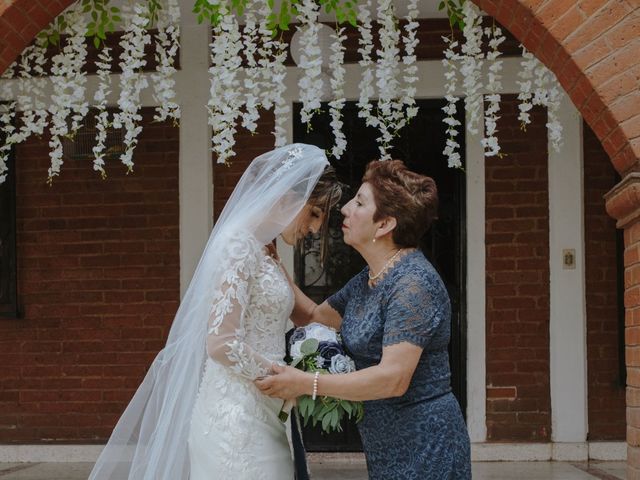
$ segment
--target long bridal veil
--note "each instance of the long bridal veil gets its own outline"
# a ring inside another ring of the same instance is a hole
[[[316,147],[303,144],[293,144],[273,150],[256,158],[245,171],[212,231],[194,275],[176,314],[164,349],[160,351],[130,403],[121,417],[90,475],[89,480],[185,480],[189,479],[188,437],[190,420],[205,362],[207,324],[213,293],[224,283],[224,272],[217,266],[225,263],[221,257],[226,239],[231,235],[243,234],[252,235],[265,245],[278,236],[294,219],[305,204],[328,163],[323,151]]]

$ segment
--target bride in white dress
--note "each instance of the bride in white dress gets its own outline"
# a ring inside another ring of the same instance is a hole
[[[309,145],[295,144],[279,148],[255,159],[240,180],[214,228],[193,278],[176,315],[165,348],[158,354],[143,382],[122,416],[90,475],[89,479],[202,480],[293,480],[293,463],[284,425],[277,417],[283,402],[263,395],[253,383],[255,379],[269,374],[273,364],[282,363],[285,353],[284,331],[295,300],[285,272],[273,256],[273,239],[279,236],[292,246],[309,233],[325,230],[328,210],[340,198],[340,188],[322,150]]]

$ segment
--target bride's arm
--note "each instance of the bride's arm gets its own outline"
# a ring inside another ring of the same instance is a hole
[[[206,347],[208,355],[217,362],[228,367],[237,374],[251,380],[267,375],[272,371],[272,362],[267,359],[245,342],[245,315],[250,299],[250,284],[262,258],[261,250],[252,240],[245,238],[233,238],[228,247],[233,254],[223,255],[226,261],[223,270],[224,282],[214,291],[207,329]]]

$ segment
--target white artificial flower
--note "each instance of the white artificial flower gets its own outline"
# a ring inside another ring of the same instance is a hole
[[[380,43],[376,72],[378,94],[379,98],[376,124],[381,133],[378,139],[381,160],[390,159],[389,149],[392,141],[403,127],[417,114],[418,108],[415,101],[416,88],[414,83],[418,82],[415,49],[418,44],[418,40],[416,34],[419,24],[417,20],[418,13],[417,0],[410,0],[408,6],[408,13],[405,19],[405,35],[401,36],[394,10],[394,6],[392,0],[379,0],[377,11],[378,21],[381,26],[379,31]],[[400,47],[401,41],[404,47],[404,53],[401,60],[400,55]]]
[[[521,86],[518,98],[521,102],[519,106],[520,113],[519,118],[523,129],[531,122],[529,112],[534,105],[546,107],[548,117],[546,125],[548,130],[548,137],[554,150],[559,151],[563,142],[562,137],[562,126],[558,118],[558,111],[560,107],[560,100],[561,96],[559,84],[554,74],[531,53],[522,46],[522,55],[523,59],[521,63],[522,69],[518,76],[524,80],[516,82]]]
[[[240,55],[242,48],[240,28],[235,14],[226,7],[221,7],[220,12],[221,16],[219,22],[213,29],[214,39],[210,45],[211,51],[211,66],[209,70],[211,84],[208,104],[209,112],[209,122],[213,130],[212,144],[218,163],[226,163],[236,153],[232,150],[235,144],[236,121],[239,117],[243,99],[242,84],[239,78],[242,66],[242,59]]]
[[[301,33],[300,40],[301,47],[299,68],[303,72],[298,82],[300,92],[299,95],[302,106],[300,113],[301,122],[308,124],[316,111],[320,110],[323,85],[322,74],[322,53],[319,43],[319,32],[320,26],[318,19],[320,7],[318,3],[313,0],[301,0],[297,7],[300,26],[298,27]]]
[[[272,33],[268,26],[268,18],[271,12],[268,2],[260,1],[258,5],[259,28],[258,33],[259,37],[258,60],[260,74],[259,79],[260,83],[255,91],[259,96],[262,108],[267,109],[273,108],[275,117],[274,134],[276,147],[282,146],[287,143],[286,125],[289,117],[290,109],[285,97],[286,87],[286,76],[287,68],[285,64],[288,53],[288,45],[277,38],[273,38]]]
[[[18,85],[17,107],[22,113],[22,123],[19,142],[25,141],[31,134],[42,135],[47,124],[48,113],[46,104],[44,91],[46,84],[46,78],[44,68],[46,61],[46,49],[42,41],[38,41],[24,50],[19,60],[20,68],[20,73]]]
[[[445,98],[447,103],[442,109],[446,115],[443,120],[446,126],[446,141],[443,153],[446,157],[450,168],[461,168],[461,157],[459,152],[460,146],[456,139],[459,133],[457,128],[462,123],[455,116],[457,112],[457,103],[459,99],[455,94],[457,86],[457,71],[456,62],[460,59],[460,55],[455,51],[458,47],[458,42],[448,38],[442,37],[447,46],[444,52],[444,58],[442,62],[444,68],[445,82]]]
[[[358,6],[357,21],[358,19],[359,45],[358,52],[360,56],[359,64],[363,73],[359,85],[358,116],[364,119],[367,126],[378,127],[378,119],[372,112],[371,98],[375,96],[373,68],[374,64],[371,58],[371,54],[373,50],[373,40],[371,18],[372,0],[366,0]]]
[[[12,84],[10,81],[15,75],[16,62],[13,62],[0,77],[0,100],[8,103],[0,103],[0,131],[6,139],[0,147],[0,185],[6,181],[8,168],[7,166],[8,158],[11,152],[11,144],[8,140],[15,129],[13,125],[13,118],[15,115],[16,102],[12,100],[14,97],[11,86]]]
[[[86,20],[80,9],[78,4],[74,4],[65,14],[66,18],[68,39],[61,51],[52,58],[51,79],[53,86],[53,92],[49,109],[51,116],[51,122],[50,127],[51,137],[49,142],[51,165],[48,172],[50,182],[59,174],[62,163],[63,152],[62,137],[75,134],[88,111],[88,103],[85,97],[86,74],[82,70],[86,60]],[[71,125],[67,124],[67,118],[71,114]]]
[[[344,58],[346,35],[344,33],[345,28],[339,27],[332,35],[330,63],[330,68],[332,75],[330,82],[333,94],[333,98],[329,103],[331,119],[330,125],[332,128],[335,140],[335,144],[331,150],[332,157],[339,159],[346,149],[347,143],[346,137],[342,129],[343,125],[341,112],[346,100],[344,94],[345,75]]]
[[[155,46],[156,50],[155,58],[157,63],[156,73],[152,74],[154,89],[153,97],[157,105],[154,120],[163,121],[170,118],[176,121],[180,118],[180,108],[175,99],[175,79],[176,69],[174,65],[179,50],[180,24],[180,11],[177,0],[168,0],[159,13],[157,24],[157,30]]]
[[[489,46],[490,50],[487,54],[487,62],[489,63],[488,76],[486,87],[489,94],[484,98],[488,102],[488,106],[485,112],[485,132],[484,137],[481,141],[484,148],[485,156],[494,156],[499,154],[500,150],[497,137],[497,121],[500,117],[497,115],[500,109],[500,103],[501,97],[499,92],[502,88],[501,78],[502,66],[502,61],[498,59],[500,55],[499,46],[505,39],[500,28],[495,26],[492,28],[486,28],[485,33],[489,39]]]
[[[391,158],[388,149],[393,138],[397,131],[398,111],[397,100],[400,96],[400,84],[398,78],[400,60],[399,55],[399,48],[400,34],[396,22],[392,0],[378,0],[377,14],[380,25],[379,33],[380,43],[380,50],[378,50],[378,60],[376,66],[376,84],[378,92],[378,128],[380,132],[378,139],[378,145],[380,153],[380,160],[385,160]]]
[[[465,97],[465,109],[469,114],[467,126],[467,130],[473,134],[478,134],[478,125],[480,121],[480,112],[482,108],[482,96],[480,92],[482,88],[481,76],[483,63],[482,42],[482,17],[478,8],[473,2],[468,1],[464,3],[463,10],[464,24],[463,35],[465,40],[461,47],[462,54],[461,61],[460,72],[462,76],[462,84]]]
[[[547,105],[548,111],[548,120],[546,125],[548,130],[548,136],[555,151],[559,152],[563,144],[563,137],[562,135],[563,129],[558,117],[558,113],[560,106],[560,97],[561,99],[560,87],[555,76],[550,71],[553,85],[549,88]]]
[[[103,179],[106,175],[104,168],[104,157],[106,145],[107,133],[109,126],[109,113],[107,110],[107,96],[111,93],[110,89],[111,85],[110,73],[112,59],[109,48],[105,44],[98,55],[98,59],[96,63],[99,82],[98,88],[94,96],[97,111],[96,116],[96,145],[91,149],[94,155],[93,170],[100,172]]]
[[[405,85],[403,91],[402,104],[405,109],[405,118],[399,128],[401,128],[417,114],[418,108],[415,101],[416,88],[415,85],[418,80],[418,74],[417,59],[415,50],[419,42],[416,33],[419,26],[417,19],[419,13],[417,0],[410,0],[408,4],[408,14],[405,18],[406,22],[405,29],[405,35],[403,38],[404,50],[403,61],[404,67],[403,80]]]
[[[258,63],[259,58],[258,53],[259,27],[256,21],[256,9],[255,0],[248,0],[245,7],[244,14],[245,23],[242,31],[243,53],[246,60],[246,67],[244,67],[244,90],[245,94],[244,105],[245,109],[242,113],[242,126],[251,132],[256,131],[259,114],[258,109],[260,105],[260,91],[261,83],[260,81],[261,69]]]
[[[46,126],[48,113],[44,99],[44,89],[46,82],[44,67],[46,61],[44,53],[45,49],[42,42],[37,42],[25,49],[17,61],[8,68],[1,77],[0,85],[0,100],[9,102],[2,106],[0,112],[0,131],[3,135],[5,141],[0,147],[0,184],[6,180],[7,165],[8,159],[12,146],[23,142],[33,134],[42,135]],[[19,72],[17,86],[17,93],[13,91],[12,84],[8,80],[14,78],[16,68]],[[21,123],[18,129],[13,124],[17,112],[21,112]]]
[[[120,93],[118,101],[119,111],[114,117],[113,124],[115,128],[124,128],[125,132],[124,142],[125,150],[120,156],[121,162],[131,171],[133,167],[133,152],[137,144],[142,128],[139,124],[142,119],[140,112],[141,105],[140,92],[149,85],[142,73],[142,70],[146,64],[145,47],[151,43],[151,37],[146,28],[148,22],[146,5],[137,2],[132,8],[126,4],[123,8],[123,12],[125,24],[125,32],[120,41],[120,46],[124,49],[119,64],[122,71],[120,78]]]
[[[526,50],[524,46],[522,46],[522,54],[521,69],[518,73],[518,77],[522,79],[522,81],[517,81],[519,88],[518,100],[520,100],[519,109],[520,112],[518,118],[521,123],[521,128],[524,130],[531,121],[529,112],[532,108],[532,80],[537,61],[533,54]]]
[[[333,329],[323,324],[315,322],[307,325],[304,328],[306,332],[306,339],[312,338],[317,340],[319,343],[324,341],[338,343],[338,337],[337,332]]]

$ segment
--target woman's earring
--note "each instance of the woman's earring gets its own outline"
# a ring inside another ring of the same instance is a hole
[[[374,237],[372,241],[374,244],[376,242],[376,238]]]

